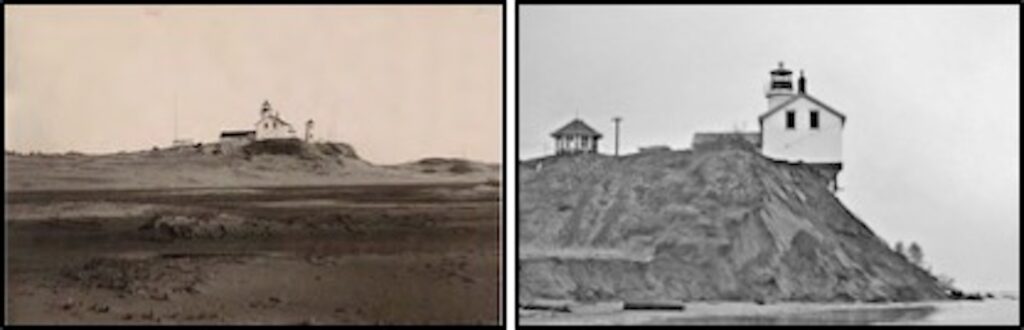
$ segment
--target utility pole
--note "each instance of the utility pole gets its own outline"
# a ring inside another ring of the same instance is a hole
[[[173,137],[172,144],[177,143],[178,139],[178,116],[177,95],[177,91],[175,91],[173,100],[174,120],[174,132]]]
[[[614,120],[615,126],[615,156],[618,157],[619,155],[619,128],[622,118],[617,116],[612,119]]]
[[[314,122],[312,119],[308,119],[306,123],[305,128],[305,134],[304,139],[306,143],[312,142],[312,137],[313,139],[312,133]]]

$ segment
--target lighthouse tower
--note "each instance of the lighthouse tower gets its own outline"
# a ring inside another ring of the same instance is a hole
[[[792,71],[785,68],[783,62],[779,62],[779,67],[770,72],[771,77],[770,84],[767,89],[766,94],[768,101],[768,109],[773,109],[778,105],[790,99],[794,94],[792,76]]]
[[[261,108],[260,115],[261,119],[265,119],[270,117],[273,115],[271,106],[268,100],[265,100],[262,105]]]

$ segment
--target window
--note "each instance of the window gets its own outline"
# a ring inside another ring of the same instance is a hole
[[[794,129],[795,127],[796,115],[795,111],[791,110],[786,112],[786,128],[789,129]]]
[[[819,111],[811,111],[810,114],[810,127],[813,129],[818,129],[819,127]]]

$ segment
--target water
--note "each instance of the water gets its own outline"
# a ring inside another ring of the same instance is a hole
[[[1020,305],[1018,300],[996,299],[979,302],[973,301],[963,301],[945,302],[936,304],[937,310],[921,318],[888,322],[878,322],[882,324],[941,325],[1020,325]]]
[[[890,308],[857,308],[799,313],[784,313],[769,315],[745,315],[713,316],[686,318],[677,318],[659,321],[658,324],[684,325],[859,325],[875,324],[882,325],[1020,325],[1020,316],[1019,301],[1004,299],[980,301],[956,301],[931,303],[927,305],[905,306],[894,305]]]

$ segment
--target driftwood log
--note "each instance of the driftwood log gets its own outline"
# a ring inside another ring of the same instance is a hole
[[[685,306],[682,302],[672,301],[635,301],[633,302],[625,302],[623,305],[623,309],[628,310],[670,310],[681,311],[685,310]]]

